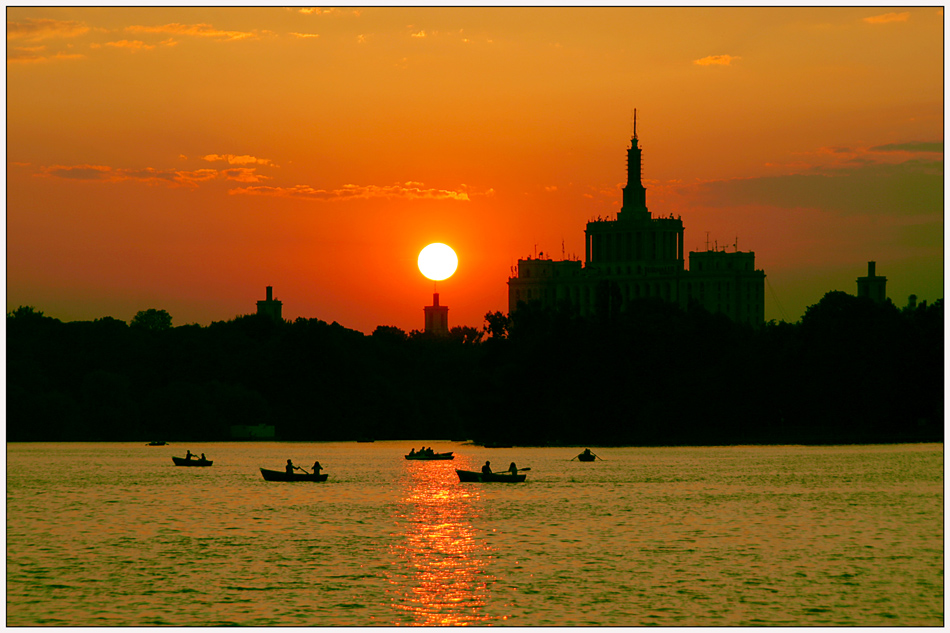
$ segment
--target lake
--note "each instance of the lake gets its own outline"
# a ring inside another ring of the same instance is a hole
[[[587,464],[572,459],[582,448],[491,448],[434,440],[363,443],[191,443],[155,447],[126,443],[37,443],[7,445],[7,624],[11,626],[365,626],[436,625],[591,626],[939,626],[943,625],[943,445],[591,448],[601,459]],[[500,471],[512,461],[529,470],[526,483],[460,483],[453,469],[478,470],[487,459]],[[329,477],[325,483],[264,482],[258,467],[281,469],[288,458],[306,468],[319,459]],[[456,453],[455,461],[406,461],[402,455],[423,445]],[[210,468],[175,467],[171,459],[188,449],[215,461]]]

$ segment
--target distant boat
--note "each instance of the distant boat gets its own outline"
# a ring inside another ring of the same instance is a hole
[[[577,455],[577,459],[582,462],[591,462],[595,461],[596,457],[593,453],[581,453]]]
[[[405,459],[410,460],[453,460],[454,458],[453,452],[427,454],[419,452],[405,455]]]
[[[460,482],[506,482],[511,483],[524,482],[526,478],[526,474],[512,474],[509,472],[502,472],[487,474],[480,472],[460,470],[456,469]]]
[[[329,474],[288,473],[284,471],[269,470],[264,468],[260,468],[261,474],[266,481],[275,481],[288,482],[303,481],[322,482],[327,480]]]
[[[213,465],[213,460],[202,459],[198,458],[188,459],[180,457],[173,457],[171,458],[176,466],[181,466],[204,467]]]
[[[163,446],[167,444],[167,442],[163,441],[152,441],[145,445],[150,446]]]

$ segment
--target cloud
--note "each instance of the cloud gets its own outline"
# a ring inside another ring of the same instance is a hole
[[[19,21],[7,21],[7,40],[18,40],[37,41],[52,38],[65,38],[78,36],[84,34],[90,30],[84,23],[72,21],[62,21],[50,19],[27,19]]]
[[[896,13],[892,12],[885,14],[863,18],[863,21],[870,24],[881,24],[895,22],[903,22],[909,20],[910,15],[909,12]]]
[[[184,187],[195,188],[199,183],[218,179],[246,183],[256,183],[264,181],[267,177],[256,173],[253,168],[233,168],[224,170],[204,169],[190,171],[178,170],[114,168],[100,165],[80,165],[72,166],[54,165],[47,167],[42,167],[40,175],[50,177],[71,180],[94,181],[115,183],[120,182],[137,182],[150,185],[161,185],[171,187]]]
[[[410,33],[410,37],[417,38],[421,39],[426,37],[426,33],[425,30],[420,30],[419,32],[415,33]]]
[[[233,189],[227,192],[231,195],[251,195],[313,200],[318,201],[341,201],[357,199],[390,198],[470,201],[469,194],[463,190],[457,191],[429,188],[425,188],[424,183],[408,182],[404,184],[396,184],[387,186],[346,184],[342,188],[330,190],[319,189],[306,185],[298,185],[291,187],[258,186]],[[490,190],[481,195],[491,195],[494,191]],[[459,189],[465,189],[464,185]]]
[[[129,41],[131,40],[121,40],[107,43],[103,45],[118,48],[125,48],[130,50],[133,52],[140,50],[150,50],[155,48],[155,45],[148,45],[141,41],[137,40]]]
[[[257,164],[274,166],[270,159],[256,157],[248,155],[236,155],[230,154],[224,155],[210,154],[202,157],[203,160],[210,162],[226,162],[233,165],[238,165]]]
[[[807,173],[755,178],[715,181],[673,188],[676,194],[686,196],[691,204],[714,207],[735,207],[749,205],[761,205],[793,209],[811,208],[838,215],[941,215],[943,211],[943,160],[909,160],[894,164],[860,164],[836,167],[832,169],[819,168]]]
[[[195,24],[191,25],[176,23],[157,26],[145,26],[137,25],[126,27],[127,31],[139,33],[168,33],[178,35],[213,38],[219,41],[234,41],[246,39],[253,39],[258,37],[257,32],[233,31],[227,31],[216,29],[208,24]]]
[[[944,149],[944,144],[941,140],[936,142],[915,142],[888,144],[869,148],[873,152],[914,152],[943,153]]]
[[[319,16],[334,15],[352,15],[358,17],[362,14],[360,10],[344,11],[337,8],[304,7],[299,9],[299,12],[306,15],[315,15]]]
[[[709,65],[722,65],[729,66],[733,60],[738,60],[742,57],[727,55],[715,55],[699,59],[693,61],[694,64],[706,66]]]
[[[319,34],[305,33],[291,32],[290,35],[299,38],[304,39],[315,38],[319,38],[320,36]]]
[[[54,54],[46,54],[46,47],[41,45],[34,47],[8,47],[7,54],[7,63],[43,63],[53,61],[84,59],[86,55],[74,53],[70,54],[66,53],[58,52]]]

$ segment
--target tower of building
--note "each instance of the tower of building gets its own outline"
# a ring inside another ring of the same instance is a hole
[[[433,305],[424,307],[425,325],[425,332],[440,336],[448,335],[448,306],[440,306],[439,301],[439,292],[433,292]]]
[[[627,151],[627,181],[622,193],[622,207],[617,219],[636,216],[642,218],[645,214],[649,216],[646,204],[646,190],[642,183],[642,151],[639,146],[636,128],[636,110],[635,108],[633,135],[631,139],[631,146]]]
[[[857,296],[868,298],[877,303],[883,303],[886,298],[886,277],[875,275],[876,261],[868,261],[868,272],[867,276],[857,278]]]
[[[273,295],[272,286],[266,286],[266,299],[262,301],[257,301],[257,314],[263,314],[278,322],[282,320],[281,312],[282,310],[282,302],[278,300],[273,300]]]

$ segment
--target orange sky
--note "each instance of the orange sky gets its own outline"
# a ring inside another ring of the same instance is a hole
[[[518,258],[541,251],[554,257],[582,253],[585,222],[618,212],[633,108],[637,108],[648,207],[655,216],[682,215],[688,250],[703,250],[707,241],[753,251],[767,277],[766,318],[795,321],[830,289],[856,293],[855,280],[873,259],[893,301],[902,307],[911,293],[930,302],[943,296],[943,15],[940,7],[787,8],[7,8],[7,306],[31,305],[67,322],[109,316],[129,321],[139,309],[166,308],[177,325],[225,320],[254,311],[266,285],[273,286],[286,318],[318,318],[370,333],[378,324],[420,330],[433,285],[416,269],[416,256],[428,242],[447,242],[459,255],[458,272],[438,285],[451,324],[481,327],[486,311],[507,310],[507,279]]]

